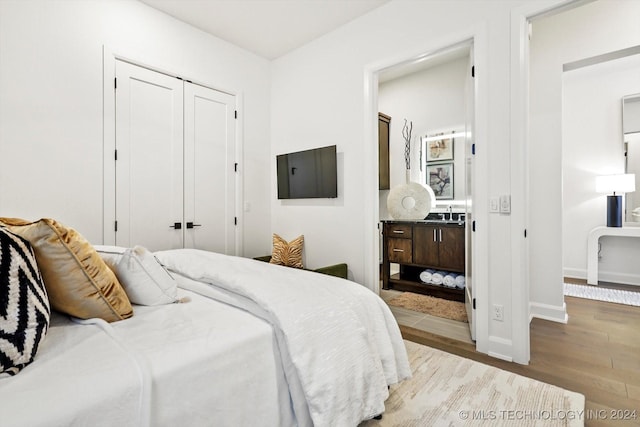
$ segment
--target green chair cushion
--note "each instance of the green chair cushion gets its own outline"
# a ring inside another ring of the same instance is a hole
[[[309,271],[319,272],[318,273],[330,275],[346,279],[348,278],[348,267],[346,263],[341,263],[333,265],[324,267]],[[254,259],[265,262],[269,262],[271,258],[271,255],[264,256],[254,257]]]

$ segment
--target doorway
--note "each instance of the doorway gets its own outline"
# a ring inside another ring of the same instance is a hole
[[[436,199],[429,218],[444,216],[459,219],[458,227],[462,224],[464,272],[454,274],[464,278],[459,296],[468,304],[460,306],[467,321],[462,321],[455,306],[439,314],[429,309],[413,310],[389,304],[400,324],[462,341],[472,343],[475,338],[475,310],[473,306],[473,271],[472,264],[473,242],[471,201],[473,197],[473,134],[474,112],[473,42],[469,40],[415,59],[384,68],[378,73],[377,102],[378,111],[388,125],[388,163],[379,163],[379,170],[389,173],[381,182],[388,180],[388,186],[381,186],[377,198],[379,214],[377,221],[392,220],[386,205],[389,189],[408,181],[429,184],[430,170],[438,168],[448,172],[447,187],[436,189]],[[440,136],[448,147],[449,153],[436,158],[429,155],[428,150]],[[401,291],[381,289],[380,294],[387,302],[396,299]],[[427,287],[416,278],[415,292],[429,294]],[[391,277],[399,277],[400,264],[391,264]],[[377,248],[382,263],[383,241],[380,233]],[[424,297],[405,294],[400,299]],[[446,292],[435,292],[440,295]]]
[[[528,157],[522,169],[528,171],[530,200],[529,207],[530,285],[531,316],[566,323],[568,318],[564,301],[564,277],[570,277],[582,280],[587,278],[587,244],[590,231],[606,224],[606,195],[596,193],[595,176],[624,172],[623,138],[621,125],[622,97],[635,89],[622,90],[614,98],[612,89],[624,83],[621,63],[627,61],[620,55],[640,45],[635,18],[640,11],[638,2],[582,2],[578,1],[548,10],[531,10],[521,16],[527,27],[522,35],[523,55],[529,63],[514,80],[529,90],[525,97],[522,91],[520,107],[524,118],[523,129],[528,129],[528,135],[523,139]],[[603,272],[617,273],[603,280],[620,282],[621,273],[635,276],[636,284],[639,277],[636,262],[639,252],[632,239],[606,238],[601,247],[601,265]],[[614,79],[606,79],[605,69],[616,70]]]

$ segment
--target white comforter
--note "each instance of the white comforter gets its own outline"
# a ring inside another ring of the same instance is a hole
[[[53,313],[51,327],[34,361],[16,376],[0,379],[0,427],[112,427],[160,427],[187,426],[191,427],[294,426],[295,420],[271,325],[246,312],[180,288],[177,296],[191,299],[188,303],[148,307],[135,306],[132,318],[108,324],[78,324],[57,313]]]
[[[191,290],[247,310],[271,323],[275,331],[298,425],[357,427],[359,422],[384,412],[384,402],[388,396],[388,386],[411,376],[405,348],[396,322],[386,304],[371,291],[356,283],[323,274],[272,265],[254,260],[189,249],[156,252],[157,259],[171,271],[189,279],[179,282]]]

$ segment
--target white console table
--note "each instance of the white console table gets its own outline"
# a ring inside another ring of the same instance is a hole
[[[598,246],[599,238],[603,236],[640,237],[640,227],[612,227],[600,226],[591,230],[588,237],[587,252],[587,283],[593,285],[598,285]]]

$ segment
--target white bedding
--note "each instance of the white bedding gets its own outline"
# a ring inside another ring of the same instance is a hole
[[[179,290],[179,297],[190,296],[191,302],[153,307],[135,306],[135,315],[130,319],[108,324],[115,341],[100,326],[75,324],[65,317],[54,313],[50,329],[33,363],[15,376],[0,380],[0,423],[3,427],[20,426],[138,426],[147,424],[153,426],[291,426],[295,423],[286,383],[272,329],[267,323],[245,312],[185,290]],[[145,368],[152,377],[151,389],[143,389]]]
[[[180,284],[197,292],[247,310],[271,323],[274,329],[291,393],[292,401],[299,425],[332,426],[356,426],[361,421],[382,413],[388,393],[388,386],[411,376],[405,348],[396,322],[386,304],[371,291],[353,282],[317,273],[272,265],[258,261],[196,250],[182,249],[157,252],[156,256],[169,270],[191,280],[182,280]]]

